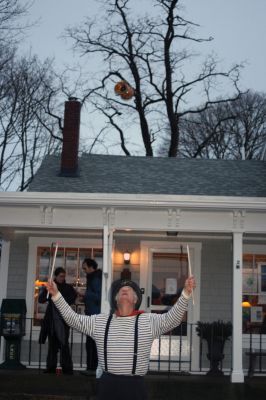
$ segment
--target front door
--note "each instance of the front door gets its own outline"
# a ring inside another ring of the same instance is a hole
[[[185,281],[188,276],[188,257],[186,244],[177,245],[172,243],[141,242],[141,249],[140,285],[143,289],[144,293],[142,307],[148,312],[164,313],[168,311],[178,299],[184,286]],[[193,357],[192,352],[195,340],[195,317],[197,314],[190,301],[188,309],[183,318],[181,325],[172,331],[162,336],[154,341],[151,352],[151,363],[150,368],[158,370],[183,371],[192,370]],[[195,249],[191,247],[190,255],[194,262],[195,256]]]

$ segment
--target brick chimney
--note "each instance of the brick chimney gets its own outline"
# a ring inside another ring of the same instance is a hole
[[[68,101],[65,102],[64,120],[63,135],[63,142],[61,160],[61,168],[60,175],[65,176],[74,177],[78,175],[78,158],[79,140],[80,118],[81,104],[75,97],[70,97]]]

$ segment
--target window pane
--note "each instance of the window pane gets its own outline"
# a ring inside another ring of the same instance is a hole
[[[63,267],[66,271],[66,282],[72,285],[80,292],[84,291],[86,287],[86,276],[81,268],[82,263],[85,258],[93,258],[93,255],[98,264],[99,268],[102,268],[103,249],[101,248],[94,249],[90,248],[69,248],[59,247],[55,261],[55,269],[58,267]],[[41,304],[38,302],[38,298],[43,285],[48,280],[50,273],[53,260],[54,248],[51,251],[50,247],[38,247],[37,252],[36,275],[34,294],[34,325],[40,325],[40,321],[44,316],[46,310],[47,304]],[[82,304],[80,305],[82,310]]]
[[[173,305],[177,299],[180,295],[184,285],[186,279],[188,275],[187,259],[185,255],[174,253],[154,253],[153,256],[152,281],[152,305]]]
[[[260,291],[265,293],[266,295],[266,263],[265,265],[261,265],[260,268],[261,277],[259,278],[261,278]]]
[[[65,266],[66,272],[66,281],[67,283],[75,285],[78,278],[78,251],[76,250],[71,249],[67,249],[66,252]]]

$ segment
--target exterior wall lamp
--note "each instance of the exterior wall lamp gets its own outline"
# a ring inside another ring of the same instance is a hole
[[[129,251],[125,251],[127,252],[124,252],[123,256],[125,265],[126,264],[129,264],[130,263],[130,259],[131,253],[130,255]]]

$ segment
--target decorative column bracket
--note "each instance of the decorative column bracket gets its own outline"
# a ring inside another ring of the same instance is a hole
[[[45,225],[49,225],[53,224],[53,215],[54,211],[53,207],[49,206],[40,206],[41,224]]]

